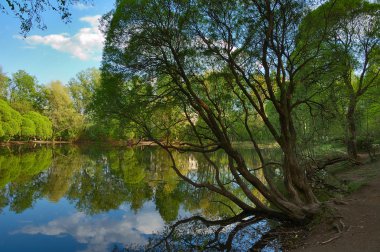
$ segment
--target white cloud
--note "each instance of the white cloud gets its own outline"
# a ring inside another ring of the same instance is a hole
[[[99,15],[95,15],[97,16],[87,16],[80,18],[80,21],[86,22],[90,24],[92,25],[90,26],[94,26],[97,27],[99,24],[99,19],[102,17]]]
[[[90,25],[90,27],[85,27],[80,29],[77,33],[72,36],[66,33],[45,35],[47,36],[34,35],[27,37],[23,40],[30,46],[43,45],[48,46],[58,51],[71,54],[74,57],[84,61],[89,60],[94,60],[99,61],[100,57],[104,44],[104,37],[102,33],[99,29],[99,24],[100,14],[95,16],[88,16],[80,18],[80,21],[84,22]],[[18,35],[17,38],[22,39]]]
[[[89,4],[82,3],[80,2],[76,2],[73,6],[75,9],[80,10],[85,10],[89,9],[93,7],[93,5]]]

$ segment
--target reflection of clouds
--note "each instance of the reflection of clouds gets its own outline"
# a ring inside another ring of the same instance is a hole
[[[158,213],[153,214],[147,213],[143,213],[145,214],[138,215],[136,219],[138,224],[136,228],[136,229],[142,233],[147,234],[152,234],[162,229],[164,225],[164,223],[162,219],[159,215]]]
[[[198,161],[194,155],[192,153],[191,155],[190,153],[188,162],[189,164],[189,170],[198,170]]]
[[[116,243],[127,244],[137,244],[141,245],[146,243],[147,241],[146,235],[149,235],[159,231],[163,228],[164,223],[158,213],[153,211],[143,211],[136,215],[131,214],[128,212],[123,215],[121,219],[111,218],[108,216],[103,215],[100,217],[90,217],[78,212],[67,217],[63,217],[49,222],[45,225],[26,226],[14,232],[14,234],[20,233],[33,235],[36,234],[41,234],[51,236],[60,236],[68,234],[75,238],[77,242],[86,244],[88,245],[86,251],[105,251],[109,250],[109,246]]]

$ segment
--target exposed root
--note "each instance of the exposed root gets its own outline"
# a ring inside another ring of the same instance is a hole
[[[348,205],[348,202],[342,200],[334,199],[333,202],[337,205]]]
[[[341,217],[336,217],[339,218],[339,221],[334,223],[333,226],[337,231],[338,233],[334,236],[327,240],[319,243],[322,245],[324,245],[333,241],[339,238],[343,235],[344,232],[349,232],[351,228],[351,226],[350,226],[347,228]]]
[[[324,245],[337,239],[341,237],[342,235],[340,232],[339,234],[325,241],[321,242],[319,243],[323,245]]]
[[[344,230],[346,226],[345,225],[343,221],[342,220],[341,218],[339,221],[343,230]]]
[[[346,227],[344,223],[340,217],[338,223],[335,222],[333,225],[333,228],[334,226],[337,230],[340,235],[344,230],[345,232],[345,227]]]

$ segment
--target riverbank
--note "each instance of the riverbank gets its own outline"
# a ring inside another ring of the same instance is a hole
[[[6,142],[0,142],[0,146],[4,146],[5,147],[9,146],[28,145],[47,145],[64,144],[68,144],[87,145],[99,145],[120,146],[146,146],[155,145],[157,144],[151,141],[142,141],[135,143],[128,141],[8,141]]]
[[[330,216],[326,217],[324,221],[311,227],[301,235],[304,238],[298,240],[298,248],[290,251],[301,252],[305,251],[310,252],[328,251],[335,252],[339,251],[350,252],[358,251],[375,252],[380,251],[380,161],[366,164],[361,166],[351,167],[336,174],[341,180],[350,185],[351,194],[340,199],[333,199],[326,203],[331,211]]]
[[[69,144],[73,142],[67,141],[8,141],[6,142],[0,142],[0,146],[5,146],[5,147],[9,146],[26,145],[33,145],[38,144],[45,145],[64,144]]]
[[[67,144],[90,145],[108,145],[114,147],[122,147],[145,146],[158,146],[158,144],[153,141],[144,140],[138,141],[125,141],[121,140],[99,141],[85,141],[82,140],[78,141],[14,141],[0,142],[0,146],[10,146],[25,145],[44,144],[48,145],[61,144]],[[233,142],[232,144],[241,148],[253,148],[252,143],[245,141],[240,142]],[[278,144],[274,143],[266,143],[264,144],[259,144],[259,147],[266,149],[279,148]],[[174,144],[176,146],[180,146],[181,144],[179,142]]]

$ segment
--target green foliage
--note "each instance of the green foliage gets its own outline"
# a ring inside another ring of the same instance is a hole
[[[22,116],[16,110],[12,109],[6,101],[2,100],[0,100],[0,139],[5,140],[10,140],[20,134],[22,122]]]
[[[49,119],[48,117],[42,115],[37,112],[35,112],[31,111],[23,115],[23,117],[32,122],[35,126],[34,136],[38,139],[45,140],[51,139],[53,132],[52,128],[52,124]]]
[[[34,122],[30,119],[24,116],[22,118],[21,134],[20,134],[22,139],[28,140],[29,139],[32,137],[36,136],[36,126]]]
[[[315,109],[321,112],[316,112],[306,121],[312,121],[314,125],[308,125],[308,135],[315,133],[320,136],[325,136],[327,140],[333,133],[346,141],[348,154],[355,158],[357,157],[357,147],[356,143],[358,135],[363,135],[363,113],[370,106],[370,102],[366,101],[367,93],[374,89],[380,81],[379,68],[380,4],[361,0],[339,0],[337,1],[328,1],[305,17],[300,30],[298,47],[308,46],[310,53],[321,53],[320,57],[313,59],[313,67],[320,67],[327,70],[327,72],[321,72],[317,79],[311,81],[312,86],[305,86],[298,96],[309,101],[308,107],[304,107],[303,111]],[[317,44],[313,43],[306,44],[305,41],[309,41],[325,33],[323,40]],[[307,78],[309,69],[305,68],[301,75],[303,81]],[[297,115],[302,114],[301,110],[297,110]],[[313,108],[317,104],[317,109]]]
[[[121,140],[130,141],[138,139],[138,135],[134,132],[136,131],[134,125],[124,123],[117,119],[108,119],[94,118],[89,122],[87,123],[85,128],[83,131],[80,139],[83,140],[98,141],[96,142],[103,141],[114,141]]]
[[[39,86],[36,77],[29,74],[26,71],[20,70],[12,75],[12,79],[10,89],[10,102],[13,108],[17,109],[20,113],[24,113],[36,109],[43,109],[38,107],[38,101],[42,99],[40,97],[43,93],[39,92]]]
[[[20,138],[24,140],[28,140],[33,137],[40,139],[46,140],[52,138],[52,125],[48,117],[42,115],[37,112],[30,111],[23,115],[18,112],[10,107],[6,101],[0,100],[0,138],[3,140],[9,140],[16,139]]]
[[[69,82],[69,89],[71,97],[72,97],[74,106],[77,112],[81,114],[87,114],[88,110],[89,104],[95,91],[100,85],[100,71],[94,67],[89,69],[85,70],[78,73],[75,78],[72,78]]]
[[[116,118],[109,120],[99,116],[95,116],[89,108],[93,99],[93,95],[99,87],[100,79],[100,71],[94,68],[79,72],[76,77],[70,80],[68,88],[58,82],[54,82],[47,86],[41,86],[35,77],[22,70],[18,71],[12,75],[12,78],[8,78],[4,73],[0,72],[0,96],[7,100],[11,107],[23,115],[21,126],[20,130],[16,127],[13,133],[9,133],[9,127],[4,125],[7,129],[7,133],[5,133],[2,124],[0,131],[0,136],[8,135],[2,140],[29,140],[33,139],[46,140],[54,138],[58,140],[75,140],[79,139],[84,140],[98,141],[119,140],[131,140],[137,137],[130,124]],[[54,134],[52,132],[52,126]]]
[[[73,103],[69,95],[68,88],[64,86],[61,82],[55,81],[57,82],[52,82],[48,88],[48,96],[49,106],[47,110],[47,116],[51,119],[53,127],[53,136],[55,139],[74,140],[78,137],[82,129],[83,125],[83,119],[81,115],[75,110]]]
[[[6,100],[8,97],[9,88],[11,80],[5,73],[4,74],[0,65],[0,99]]]

